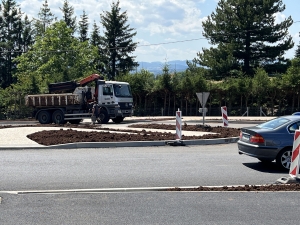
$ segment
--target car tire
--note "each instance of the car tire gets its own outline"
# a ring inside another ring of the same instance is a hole
[[[292,150],[291,148],[288,148],[284,149],[277,155],[276,160],[276,164],[281,168],[287,170],[291,169],[290,168],[292,154]]]

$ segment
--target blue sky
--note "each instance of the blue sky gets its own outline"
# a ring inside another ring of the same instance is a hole
[[[214,12],[217,6],[218,0],[124,0],[120,0],[121,11],[127,11],[128,19],[130,26],[138,31],[134,41],[139,42],[138,47],[134,53],[137,57],[137,61],[151,62],[156,61],[165,62],[173,60],[190,60],[196,57],[197,52],[201,51],[203,47],[207,48],[211,47],[208,42],[202,35],[202,21]],[[90,25],[95,21],[100,27],[100,14],[104,11],[109,11],[112,0],[69,0],[69,4],[74,7],[75,13],[78,21],[84,10],[88,16]],[[294,58],[295,50],[300,41],[299,35],[300,29],[300,16],[298,4],[300,0],[282,0],[286,6],[286,10],[279,14],[275,15],[278,22],[290,16],[291,16],[295,23],[290,27],[289,31],[295,43],[295,47],[287,52],[285,56],[289,58]],[[20,6],[21,10],[31,18],[36,17],[45,0],[16,0]],[[64,0],[48,0],[50,11],[59,19],[63,18],[60,8],[62,8]]]

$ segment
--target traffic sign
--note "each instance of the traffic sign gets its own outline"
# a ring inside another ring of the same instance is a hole
[[[205,108],[205,105],[209,96],[210,92],[202,92],[200,93],[196,93],[197,96],[203,108],[204,106]]]

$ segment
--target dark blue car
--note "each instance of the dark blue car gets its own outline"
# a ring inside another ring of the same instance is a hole
[[[288,169],[290,168],[291,159],[293,146],[295,130],[299,130],[300,124],[300,116],[295,113],[292,115],[279,117],[253,127],[241,128],[240,136],[237,145],[238,143],[239,154],[243,154],[257,158],[263,162],[270,162],[276,159],[276,162],[281,168]]]

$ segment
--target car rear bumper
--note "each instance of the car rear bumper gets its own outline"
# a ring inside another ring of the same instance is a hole
[[[272,147],[256,145],[246,143],[239,140],[237,143],[238,144],[239,154],[244,154],[253,157],[261,159],[272,160],[274,160],[279,152],[281,150],[275,147]]]

